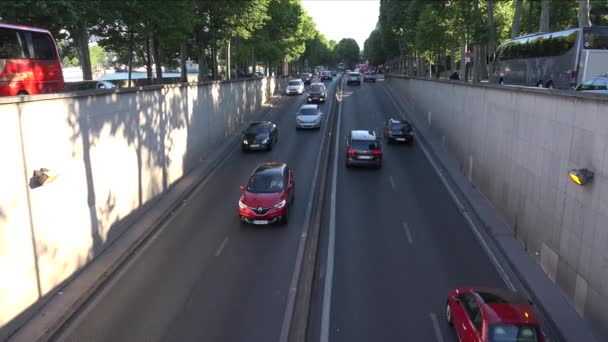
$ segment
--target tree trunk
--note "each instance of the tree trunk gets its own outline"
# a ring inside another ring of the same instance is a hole
[[[581,27],[587,27],[591,26],[590,18],[590,5],[589,0],[579,0],[578,15],[578,26]]]
[[[473,47],[472,68],[472,80],[474,83],[479,82],[479,63],[480,65],[479,56],[479,44],[474,44]]]
[[[90,59],[89,46],[88,47],[89,36],[85,25],[77,27],[77,41],[79,48],[80,62],[83,74],[83,80],[92,80],[92,71]]]
[[[480,76],[482,80],[486,80],[489,79],[489,68],[490,64],[488,63],[490,52],[489,54],[489,50],[488,46],[483,45],[481,49],[481,64],[480,66],[481,70],[481,74]]]
[[[188,73],[187,66],[187,44],[185,40],[181,43],[180,48],[180,80],[183,84],[188,82],[188,76],[187,78]]]
[[[225,78],[226,80],[230,80],[231,78],[231,71],[232,67],[231,66],[231,39],[228,39],[226,45],[226,74]]]
[[[467,64],[465,56],[468,50],[467,49],[467,45],[465,41],[464,40],[461,44],[461,50],[460,69],[460,73],[461,79],[465,80],[467,75],[466,71],[466,64]]]
[[[129,35],[129,46],[128,73],[128,87],[130,88],[132,85],[132,71],[133,53],[134,37],[132,32],[130,32]]]
[[[157,83],[162,84],[162,65],[160,55],[160,51],[159,42],[157,37],[155,33],[152,39],[154,40],[152,41],[153,47],[154,60],[156,72]]]
[[[527,29],[527,33],[531,33],[534,32],[533,25],[533,19],[532,21],[533,15],[532,17],[533,11],[533,6],[535,2],[536,1],[529,0],[528,3],[528,12]]]
[[[522,15],[523,0],[516,0],[515,5],[515,10],[513,19],[512,23],[511,34],[511,38],[513,39],[519,36],[520,30],[521,15]]]
[[[488,33],[487,52],[491,55],[495,50],[495,34],[494,9],[494,0],[487,0],[488,23],[487,24]],[[484,60],[485,62],[485,57]],[[485,63],[484,64],[485,67]]]
[[[152,70],[152,61],[151,52],[150,41],[149,37],[147,37],[145,46],[146,50],[146,70],[147,74],[148,84],[152,84],[153,71]]]
[[[453,40],[450,44],[450,74],[454,73],[456,70],[456,64],[455,60],[456,54],[456,48],[455,43]]]
[[[549,32],[550,30],[550,16],[551,4],[551,0],[541,0],[541,11],[539,28],[541,32]]]
[[[252,72],[256,72],[257,71],[256,68],[255,51],[255,48],[252,46],[251,54],[251,58]],[[265,72],[265,76],[267,76],[266,74]]]

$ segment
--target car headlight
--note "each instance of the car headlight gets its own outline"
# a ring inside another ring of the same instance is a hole
[[[243,144],[247,145],[248,143],[248,142],[245,138],[243,141]]]
[[[286,200],[282,200],[282,201],[274,205],[273,208],[283,208],[286,204]]]
[[[263,140],[262,143],[263,144],[267,144],[269,142],[269,138],[267,138]]]
[[[239,207],[242,209],[246,209],[249,207],[243,203],[242,200],[239,200]]]

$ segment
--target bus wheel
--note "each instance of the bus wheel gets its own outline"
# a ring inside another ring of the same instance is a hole
[[[17,95],[30,95],[24,90],[20,90],[22,91],[19,91]]]
[[[499,83],[500,85],[504,85],[504,79],[502,78],[500,78]]]
[[[554,88],[553,83],[552,81],[549,81],[546,86],[546,88],[551,89],[553,89]]]
[[[541,80],[537,82],[536,87],[543,88],[543,81]]]

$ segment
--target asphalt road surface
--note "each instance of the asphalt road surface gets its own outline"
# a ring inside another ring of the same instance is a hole
[[[383,143],[384,152],[382,169],[346,169],[345,164],[345,140],[349,131],[355,129],[375,129],[377,133],[383,134],[383,123],[390,117],[399,118],[398,111],[382,87],[383,80],[376,83],[364,83],[360,86],[344,86],[335,190],[335,204],[329,211],[334,210],[335,223],[332,228],[328,213],[325,222],[326,229],[321,248],[323,256],[319,268],[324,272],[333,268],[333,274],[324,273],[315,289],[317,299],[313,311],[313,327],[308,337],[309,341],[353,342],[358,341],[456,341],[455,335],[445,321],[445,303],[448,292],[457,286],[480,285],[506,288],[505,284],[476,238],[417,142],[412,146]],[[333,267],[328,267],[328,247],[333,259]],[[324,286],[331,277],[329,294]],[[329,240],[329,234],[333,234],[333,245]]]
[[[233,150],[221,166],[173,217],[153,242],[94,302],[65,333],[62,339],[72,341],[273,341],[279,340],[291,280],[313,180],[313,175],[321,146],[321,130],[295,131],[295,113],[306,100],[306,95],[284,97],[263,119],[275,122],[279,129],[279,140],[271,152],[242,153],[240,148]],[[239,185],[245,184],[249,175],[256,165],[268,161],[285,161],[295,173],[296,197],[289,224],[265,227],[241,226],[238,216]],[[326,83],[332,96],[337,82],[335,78],[332,84]],[[329,112],[330,101],[320,106],[323,112]],[[328,115],[324,115],[322,129],[326,128]]]
[[[291,96],[284,99],[264,117],[279,125],[279,142],[271,152],[243,154],[239,149],[232,151],[223,164],[174,216],[157,237],[94,302],[66,333],[64,339],[72,341],[279,341],[301,232],[304,224],[320,143],[321,131],[295,131],[295,113],[306,96]],[[321,236],[319,277],[315,286],[309,340],[325,342],[388,341],[456,341],[444,318],[446,296],[455,286],[484,285],[505,288],[504,283],[418,144],[412,146],[384,144],[384,163],[382,169],[345,169],[345,136],[350,129],[374,129],[381,134],[383,122],[397,112],[380,82],[345,87],[341,116],[334,204],[326,200]],[[241,227],[237,215],[239,189],[255,166],[264,161],[286,161],[296,173],[296,200],[288,226]],[[329,169],[328,194],[331,198],[333,169]],[[329,103],[322,105],[322,112],[329,112]],[[332,95],[337,85],[335,80],[329,89]],[[330,293],[323,290],[330,278]],[[333,226],[330,219],[333,210]]]

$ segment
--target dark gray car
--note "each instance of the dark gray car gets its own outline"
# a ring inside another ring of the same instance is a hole
[[[373,130],[352,130],[347,138],[346,165],[347,167],[356,166],[372,166],[378,168],[382,167],[382,157],[383,155],[380,141]]]
[[[271,150],[278,140],[278,129],[276,124],[268,121],[252,122],[242,133],[242,139],[241,146],[243,151],[260,150]]]

